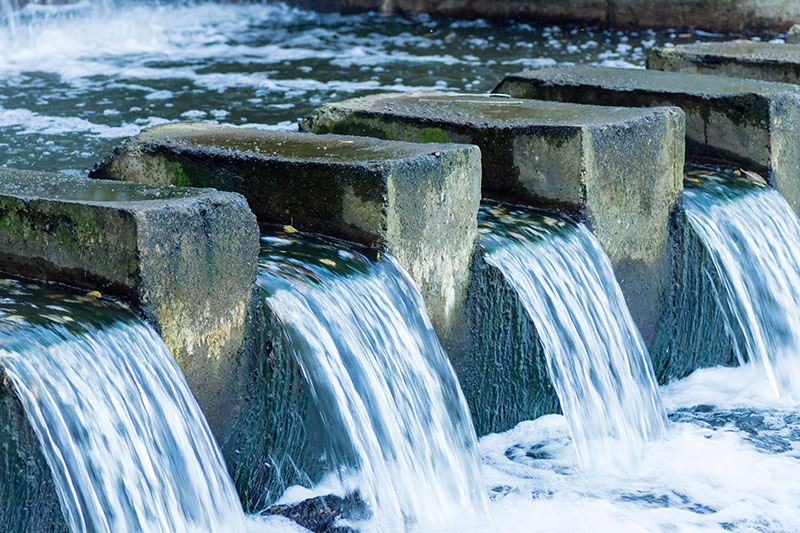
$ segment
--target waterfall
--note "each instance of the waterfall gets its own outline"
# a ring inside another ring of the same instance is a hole
[[[12,2],[12,0],[0,0],[0,13],[5,20],[11,34],[14,35],[16,34],[16,16],[15,7]]]
[[[112,303],[0,280],[0,363],[14,387],[50,467],[66,521],[72,532],[118,532],[123,531],[168,532],[244,531],[244,514],[220,453],[205,420],[180,371],[163,342],[149,326]]]
[[[407,526],[445,526],[470,513],[481,512],[486,506],[477,450],[476,436],[466,403],[453,370],[433,330],[419,292],[407,272],[389,255],[369,258],[363,253],[316,239],[265,237],[259,279],[269,306],[281,322],[294,353],[312,389],[333,442],[337,465],[350,464],[344,479],[350,479],[375,514],[371,526],[377,531],[406,531]]]
[[[728,312],[728,328],[739,341],[737,346],[740,363],[748,359],[762,372],[775,393],[782,398],[800,400],[800,221],[789,205],[778,192],[746,178],[744,174],[725,173],[695,169],[687,173],[685,196],[686,216],[706,248],[721,280],[720,303]]]
[[[486,261],[499,269],[518,294],[536,329],[544,350],[550,376],[569,427],[580,463],[585,466],[633,468],[645,442],[662,435],[666,427],[666,416],[645,344],[633,321],[608,259],[596,239],[583,224],[526,211],[487,204],[481,207],[479,225]]]

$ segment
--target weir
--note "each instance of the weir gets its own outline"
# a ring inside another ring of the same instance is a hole
[[[19,398],[26,417],[41,445],[70,532],[163,531],[174,532],[244,530],[245,518],[221,454],[202,413],[166,346],[153,330],[122,305],[56,287],[48,288],[0,279],[0,369],[4,378],[0,389],[10,388]],[[38,449],[24,449],[0,470],[0,509],[4,510],[0,523],[3,531],[28,531],[41,517],[14,513],[30,481],[13,478],[39,459]],[[4,425],[17,416],[8,405],[0,413]],[[29,501],[31,510],[45,502]]]
[[[19,0],[0,0],[0,42],[13,44],[0,60],[0,156],[32,168],[62,168],[78,175],[121,138],[143,130],[97,164],[89,178],[0,169],[0,272],[81,287],[84,292],[12,282],[0,286],[0,531],[248,530],[244,513],[285,514],[318,530],[436,531],[553,530],[548,520],[588,521],[583,530],[602,530],[604,513],[614,529],[699,527],[799,531],[795,482],[772,492],[773,478],[796,478],[797,413],[740,408],[732,392],[721,406],[702,387],[716,379],[729,392],[740,375],[712,368],[659,391],[656,382],[684,377],[700,367],[747,362],[762,371],[774,397],[795,401],[800,378],[797,364],[800,230],[800,152],[796,145],[800,92],[792,85],[634,69],[546,69],[509,76],[492,96],[438,91],[479,91],[509,69],[585,62],[640,63],[646,49],[676,36],[513,26],[506,35],[484,22],[322,16],[285,7],[244,3],[119,6],[107,17],[74,17],[99,6],[92,0],[66,6],[32,3],[14,19]],[[536,16],[624,25],[687,20],[686,2],[657,5],[636,0],[579,0],[570,3],[385,0],[352,0],[346,6],[464,15]],[[694,10],[691,25],[774,27],[791,16],[779,0],[711,0]],[[346,516],[323,500],[285,503],[331,490],[325,472],[345,503],[366,501],[367,514]],[[701,167],[684,171],[685,148],[690,159],[747,168],[731,178]],[[323,106],[300,124],[304,132],[275,132],[330,98],[350,99]],[[241,124],[170,123],[200,117]],[[11,37],[17,22],[33,44]],[[632,508],[652,518],[632,525]],[[125,299],[140,317],[107,296]]]
[[[633,468],[647,441],[663,436],[666,429],[666,413],[662,404],[646,346],[631,316],[608,259],[596,239],[583,224],[558,217],[490,204],[481,207],[479,228],[487,262],[497,267],[515,289],[535,327],[542,344],[550,375],[563,412],[568,420],[573,441],[581,464],[585,466]]]
[[[486,511],[475,433],[467,406],[451,365],[434,332],[420,294],[407,272],[389,255],[351,248],[332,241],[284,234],[265,237],[260,261],[259,283],[268,304],[284,328],[288,348],[297,359],[320,410],[333,456],[332,466],[337,466],[347,488],[357,491],[372,510],[373,518],[366,527],[379,531],[405,531],[407,527],[442,527],[467,514],[480,514]]]
[[[482,194],[489,198],[579,214],[585,217],[610,258],[645,340],[653,339],[662,312],[661,299],[668,282],[669,218],[676,208],[681,186],[684,146],[684,114],[675,107],[655,107],[648,109],[582,105],[485,95],[415,92],[404,94],[378,94],[323,105],[300,124],[302,130],[317,133],[335,133],[416,142],[444,141],[476,144],[482,155]]]
[[[738,341],[737,352],[740,362],[748,360],[761,371],[777,396],[796,401],[800,398],[800,273],[800,220],[778,192],[750,179],[741,173],[696,170],[688,176],[685,197],[687,218],[706,246],[721,283],[718,295],[721,304],[728,312],[726,316],[727,327]]]

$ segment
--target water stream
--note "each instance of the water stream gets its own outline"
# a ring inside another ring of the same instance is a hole
[[[20,11],[14,35],[0,17],[0,161],[9,166],[41,170],[68,170],[84,173],[124,138],[135,134],[143,127],[176,120],[210,120],[266,128],[296,129],[297,121],[325,102],[384,91],[437,90],[489,92],[505,74],[535,67],[579,63],[642,67],[647,48],[666,42],[694,42],[702,37],[692,32],[633,33],[566,27],[540,27],[519,23],[502,24],[426,17],[387,17],[376,14],[343,16],[289,8],[279,3],[188,1],[110,1],[107,10],[96,0],[29,4]]]
[[[479,226],[487,262],[498,268],[516,291],[535,326],[544,349],[550,376],[567,420],[580,462],[585,466],[615,465],[631,470],[647,441],[665,435],[666,417],[646,347],[630,314],[610,263],[596,239],[584,224],[487,203],[480,209]]]
[[[219,450],[200,409],[166,346],[152,328],[113,302],[0,279],[0,364],[13,384],[51,470],[67,524],[72,532],[164,531],[179,532],[245,531],[245,517]]]
[[[709,256],[721,279],[720,303],[728,310],[728,328],[737,339],[741,339],[737,345],[740,362],[751,361],[762,373],[778,397],[800,401],[800,220],[780,194],[776,190],[762,186],[740,173],[706,171],[696,168],[687,175],[685,196],[686,216],[709,251]]]
[[[337,465],[341,465],[346,483],[358,490],[375,515],[368,527],[377,531],[403,531],[412,526],[419,528],[445,526],[462,517],[482,515],[486,504],[477,451],[477,440],[468,409],[452,367],[433,330],[421,296],[408,273],[390,256],[349,249],[320,239],[285,237],[264,237],[259,282],[268,295],[269,306],[282,322],[292,349],[312,389],[333,442]]]

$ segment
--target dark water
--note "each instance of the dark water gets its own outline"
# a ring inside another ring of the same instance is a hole
[[[426,17],[385,17],[375,14],[344,16],[291,9],[279,4],[245,3],[176,3],[130,2],[118,5],[86,0],[73,5],[30,5],[18,15],[14,32],[0,17],[0,164],[28,169],[85,171],[122,139],[135,134],[143,127],[173,120],[213,120],[242,125],[289,128],[322,103],[376,92],[421,89],[488,92],[508,73],[555,64],[588,63],[616,66],[643,66],[647,48],[667,42],[694,42],[702,37],[689,32],[633,33],[536,26],[512,22],[504,25]]]

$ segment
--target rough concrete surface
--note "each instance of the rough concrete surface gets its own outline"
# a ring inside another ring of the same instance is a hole
[[[800,45],[779,43],[757,42],[745,40],[698,43],[671,47],[655,47],[649,51],[647,65],[649,69],[676,72],[713,75],[797,84],[800,83]]]

